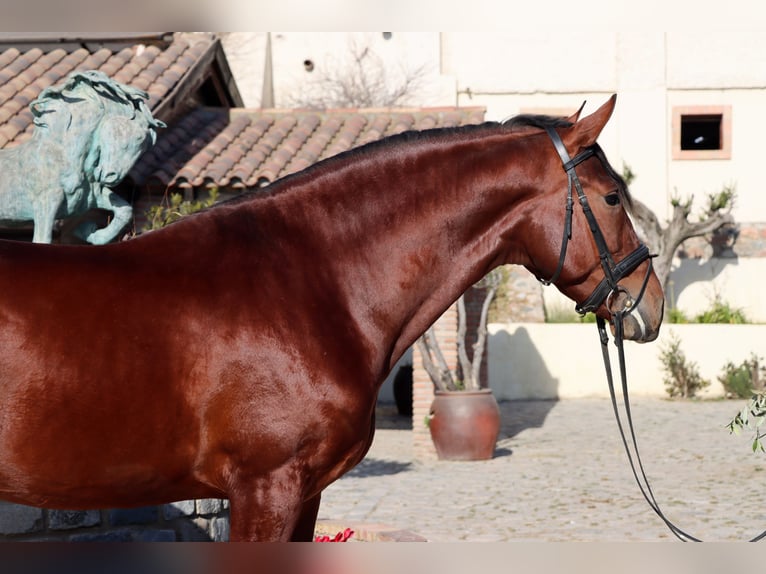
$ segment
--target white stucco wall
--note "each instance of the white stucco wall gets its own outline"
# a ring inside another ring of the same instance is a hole
[[[338,33],[314,33],[274,32],[270,34],[273,64],[275,107],[293,107],[296,101],[321,94],[318,84],[319,79],[338,76],[335,70],[355,67],[354,56],[368,48],[373,55],[370,60],[375,59],[381,62],[385,73],[385,81],[392,86],[400,85],[406,76],[423,78],[418,89],[412,92],[407,104],[421,106],[454,105],[455,95],[454,79],[440,75],[440,36],[437,32],[423,33],[411,33],[395,32],[385,38],[382,32]],[[309,59],[315,66],[310,72],[303,65]],[[373,72],[370,77],[376,77]]]
[[[717,297],[730,306],[741,310],[750,323],[766,323],[766,297],[764,297],[764,278],[766,278],[766,258],[739,257],[735,258],[675,259],[675,268],[669,276],[666,298],[666,307],[675,306],[691,319],[702,312],[709,310]],[[562,294],[554,286],[542,288],[544,304],[548,309],[573,311],[574,303]],[[766,352],[766,341],[764,341],[764,352]]]
[[[599,339],[595,324],[565,324],[511,323],[489,325],[488,361],[490,385],[497,399],[547,399],[609,396]],[[753,352],[763,356],[765,351],[766,325],[671,325],[667,324],[662,327],[660,336],[655,342],[644,344],[625,342],[627,371],[630,393],[634,395],[666,397],[660,352],[674,333],[681,341],[680,348],[688,360],[696,363],[702,377],[708,379],[712,384],[699,396],[706,397],[722,396],[724,390],[717,379],[728,360],[738,365]],[[610,342],[613,369],[618,365],[615,346]],[[619,374],[615,372],[616,379],[619,386]]]

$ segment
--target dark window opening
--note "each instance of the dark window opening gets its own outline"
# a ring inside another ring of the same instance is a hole
[[[722,150],[722,114],[714,114],[712,115],[681,115],[681,150]]]

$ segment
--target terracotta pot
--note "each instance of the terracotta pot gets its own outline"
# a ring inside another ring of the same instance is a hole
[[[431,414],[429,428],[439,459],[446,460],[486,460],[492,458],[500,426],[500,412],[497,402],[490,389],[483,389],[476,391],[436,391],[434,400],[431,406]]]

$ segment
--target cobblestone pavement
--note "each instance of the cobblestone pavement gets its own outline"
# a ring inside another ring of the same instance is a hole
[[[380,406],[375,440],[366,458],[356,468],[325,490],[318,518],[351,524],[380,524],[411,531],[435,542],[468,541],[650,541],[676,540],[643,498],[631,474],[608,399],[593,398],[556,401],[512,401],[500,403],[503,424],[493,460],[476,462],[413,462],[409,419],[397,416],[393,407]],[[766,528],[765,454],[750,451],[750,435],[732,436],[725,427],[745,401],[675,401],[637,397],[631,401],[639,446],[657,500],[667,516],[685,531],[704,540],[731,541],[751,538]]]

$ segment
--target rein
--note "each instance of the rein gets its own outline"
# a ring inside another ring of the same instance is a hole
[[[608,385],[613,409],[623,445],[634,477],[644,498],[652,509],[680,541],[702,541],[682,530],[666,517],[656,500],[642,463],[635,434],[629,398],[623,340],[623,319],[637,308],[645,290],[652,271],[651,258],[647,246],[642,244],[620,262],[615,264],[602,233],[596,221],[575,171],[575,167],[595,154],[603,162],[596,152],[600,148],[595,144],[571,159],[558,133],[550,126],[546,130],[559,155],[568,178],[568,184],[565,223],[561,249],[557,269],[549,280],[539,280],[545,285],[550,285],[557,280],[563,268],[568,242],[572,235],[573,187],[576,192],[598,250],[601,264],[604,271],[604,279],[584,302],[576,305],[575,310],[581,314],[596,310],[605,300],[614,330],[614,342],[617,348],[625,416],[630,436],[628,441],[618,407],[608,347],[608,334],[605,320],[597,316],[597,324]],[[634,299],[618,282],[633,271],[646,259],[650,261],[638,296]],[[613,309],[614,296],[620,293],[626,295],[621,308]],[[748,541],[753,542],[766,538],[766,530]]]

